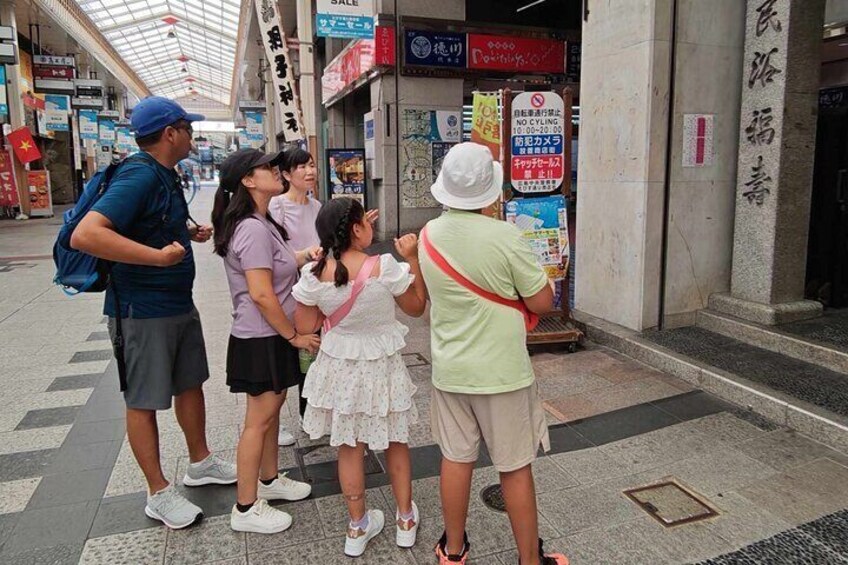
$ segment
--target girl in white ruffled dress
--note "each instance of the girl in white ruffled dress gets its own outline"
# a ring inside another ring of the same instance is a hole
[[[325,324],[320,350],[307,375],[303,393],[308,401],[303,423],[304,430],[313,440],[329,434],[331,446],[338,446],[338,475],[350,516],[345,545],[345,554],[354,558],[364,553],[368,541],[382,531],[385,520],[382,512],[376,509],[366,510],[365,495],[364,449],[385,450],[393,492],[397,503],[396,538],[398,546],[410,547],[414,544],[419,521],[418,509],[412,500],[411,469],[408,445],[409,427],[418,419],[413,397],[415,389],[401,355],[408,329],[395,319],[395,304],[409,316],[420,317],[426,307],[426,293],[417,258],[417,237],[412,233],[395,241],[396,250],[408,263],[399,263],[389,254],[371,258],[363,251],[372,243],[373,231],[362,205],[352,198],[338,198],[324,204],[317,217],[316,226],[324,254],[323,259],[303,266],[300,280],[291,291],[298,303],[295,318],[298,333],[313,333]],[[359,274],[363,267],[371,271]],[[350,297],[357,292],[351,306]]]

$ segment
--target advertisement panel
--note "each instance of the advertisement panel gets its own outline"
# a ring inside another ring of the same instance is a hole
[[[339,96],[349,87],[355,83],[364,75],[376,67],[385,66],[394,66],[395,60],[394,27],[377,26],[374,39],[361,39],[350,44],[341,51],[324,69],[321,80],[322,86],[322,101],[325,105],[329,105],[338,100]]]
[[[566,202],[563,194],[538,198],[519,198],[506,203],[506,221],[517,226],[522,232],[538,261],[552,280],[559,281],[563,280],[567,271],[570,255]]]
[[[364,207],[366,206],[365,193],[366,182],[365,177],[365,149],[327,149],[327,162],[329,195],[331,199],[343,197],[350,197],[358,200]]]
[[[69,124],[70,102],[70,96],[47,94],[45,99],[46,126],[48,131],[70,131]]]
[[[246,112],[244,113],[246,124],[246,132],[247,136],[250,141],[260,141],[264,140],[263,114],[256,112]]]
[[[437,177],[441,167],[441,162],[450,147],[461,141],[461,112],[405,109],[402,115],[400,149],[403,156],[400,180],[401,184],[401,206],[412,208],[430,208],[439,206],[430,192],[430,187]]]
[[[8,107],[7,91],[6,82],[6,74],[5,65],[0,64],[0,116],[8,115],[9,112]]]
[[[79,110],[80,139],[89,139],[94,140],[98,139],[98,115],[97,110]]]
[[[30,215],[43,217],[53,215],[49,172],[45,170],[36,170],[32,171],[27,171],[27,176],[28,190],[30,202]]]
[[[115,141],[116,137],[115,130],[116,126],[114,120],[104,119],[99,120],[99,140],[102,145],[112,145]]]
[[[0,146],[0,206],[7,207],[19,205],[19,198],[14,173],[14,166],[10,152],[6,149]]]

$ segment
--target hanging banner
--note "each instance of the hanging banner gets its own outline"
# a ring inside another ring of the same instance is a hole
[[[6,82],[6,69],[4,64],[0,64],[0,116],[9,115],[8,104]]]
[[[116,139],[116,146],[119,151],[124,153],[128,153],[132,151],[135,145],[134,140],[129,127],[125,127],[116,127],[115,131]]]
[[[46,126],[47,131],[70,131],[69,125],[70,97],[62,95],[47,94],[45,97],[45,104]]]
[[[511,72],[516,71],[527,73],[565,73],[565,42],[561,40],[523,38],[511,36],[468,34],[468,69],[507,71]]]
[[[570,254],[567,217],[566,202],[563,194],[539,198],[518,198],[506,203],[506,221],[517,226],[523,233],[538,261],[551,280],[558,281],[563,280],[568,269]]]
[[[318,37],[353,38],[372,38],[374,31],[374,9],[373,0],[317,0],[316,21],[315,30]]]
[[[515,97],[512,104],[511,159],[511,182],[515,190],[524,193],[540,193],[553,191],[562,183],[564,176],[564,103],[562,97],[552,92],[524,92]]]
[[[293,72],[288,53],[285,36],[275,0],[255,0],[255,4],[260,31],[260,36],[264,45],[266,57],[270,65],[270,70],[273,80],[274,100],[279,111],[279,122],[282,126],[282,132],[286,142],[290,142],[305,139],[297,94],[294,88]]]
[[[116,126],[114,121],[106,119],[101,119],[99,122],[99,136],[98,138],[101,145],[113,145],[116,138],[115,130]]]
[[[41,158],[41,154],[36,144],[28,127],[24,126],[7,134],[6,138],[13,149],[15,156],[23,165]]]
[[[498,106],[498,95],[494,93],[489,94],[485,93],[475,92],[473,98],[471,141],[487,146],[490,150],[494,160],[500,161],[500,122]]]
[[[0,145],[0,206],[7,207],[19,205],[19,197],[15,180],[14,171],[14,166],[10,152]]]
[[[244,114],[246,122],[246,130],[247,136],[250,141],[260,141],[264,140],[263,114],[256,112],[245,112]]]
[[[79,110],[80,139],[89,139],[94,140],[98,139],[98,115],[97,110]]]
[[[53,215],[52,204],[52,198],[49,171],[44,170],[37,170],[33,171],[27,171],[27,180],[30,203],[30,216],[48,217]]]
[[[327,149],[328,185],[331,199],[349,197],[358,200],[365,208],[365,153],[363,149]]]

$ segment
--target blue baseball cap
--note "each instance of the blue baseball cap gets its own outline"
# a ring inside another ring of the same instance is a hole
[[[131,116],[131,125],[135,133],[136,138],[144,137],[161,130],[179,120],[185,120],[189,122],[204,121],[206,116],[198,114],[189,114],[175,101],[160,96],[150,96],[142,100],[133,108]]]

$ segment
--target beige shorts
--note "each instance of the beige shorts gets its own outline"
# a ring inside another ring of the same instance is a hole
[[[431,428],[434,441],[440,446],[443,457],[451,461],[461,463],[471,463],[477,460],[482,439],[485,443],[494,466],[500,472],[509,472],[521,469],[535,460],[540,444],[547,453],[550,448],[547,424],[535,383],[528,387],[507,393],[486,395],[449,393],[433,388],[431,395]]]

